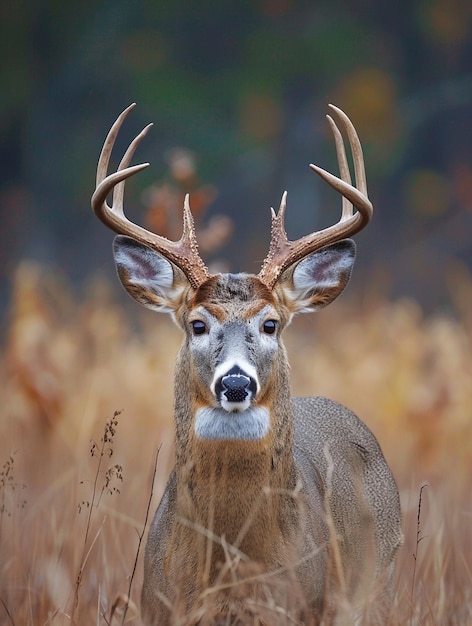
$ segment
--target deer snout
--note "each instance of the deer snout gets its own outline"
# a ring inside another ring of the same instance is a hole
[[[218,377],[215,384],[215,394],[222,407],[229,412],[240,412],[246,410],[250,405],[252,397],[257,393],[257,383],[255,379],[239,367],[234,365],[229,371]]]

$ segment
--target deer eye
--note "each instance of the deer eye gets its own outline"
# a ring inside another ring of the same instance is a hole
[[[203,321],[199,320],[195,320],[191,322],[192,329],[194,335],[200,335],[204,334],[207,330],[206,324]]]
[[[274,320],[268,320],[263,323],[263,332],[266,334],[271,335],[275,333],[277,326],[277,322]]]

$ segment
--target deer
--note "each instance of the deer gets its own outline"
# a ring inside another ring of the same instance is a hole
[[[350,409],[323,397],[291,398],[288,358],[281,335],[296,314],[321,310],[340,295],[350,278],[357,251],[352,237],[369,223],[374,209],[368,197],[362,147],[352,122],[342,110],[331,104],[327,118],[335,139],[340,178],[313,164],[309,167],[342,196],[342,213],[339,222],[290,242],[284,227],[287,193],[283,194],[278,213],[271,209],[271,237],[269,250],[258,275],[246,273],[210,274],[199,253],[188,194],[184,200],[182,237],[176,242],[147,230],[126,218],[123,207],[125,181],[150,164],[130,165],[134,152],[152,125],[146,126],[131,142],[115,172],[108,174],[110,157],[117,135],[135,103],[122,112],[109,131],[99,159],[92,207],[97,217],[116,234],[112,248],[118,276],[129,295],[150,310],[169,313],[185,336],[175,363],[174,391],[175,464],[149,530],[145,551],[141,604],[142,618],[147,625],[188,624],[387,624],[393,596],[393,576],[396,557],[403,540],[398,489],[377,440],[367,426]],[[355,185],[352,181],[342,134],[347,135],[353,159]],[[113,194],[111,207],[106,199]]]

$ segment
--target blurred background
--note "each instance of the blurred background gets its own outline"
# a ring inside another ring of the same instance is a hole
[[[94,0],[77,3],[7,0],[1,8],[0,193],[1,229],[0,262],[3,313],[13,271],[21,259],[34,259],[52,268],[60,268],[75,286],[98,269],[111,273],[110,235],[91,214],[90,202],[99,150],[112,121],[131,101],[139,103],[116,142],[115,167],[128,141],[150,120],[156,125],[139,149],[134,162],[151,161],[151,167],[128,184],[126,203],[132,219],[172,231],[180,226],[181,191],[189,191],[201,232],[209,227],[214,240],[204,252],[208,263],[218,259],[234,270],[257,271],[266,251],[269,234],[269,206],[278,207],[283,190],[288,189],[287,231],[292,238],[330,223],[339,216],[340,200],[307,168],[310,161],[337,172],[333,141],[324,117],[330,101],[347,111],[360,135],[365,152],[369,190],[376,212],[372,224],[358,239],[360,246],[358,269],[359,287],[375,280],[388,296],[412,295],[429,310],[450,307],[452,274],[472,262],[472,5],[465,0],[416,0],[412,2],[263,0],[218,2]]]
[[[119,135],[112,161],[115,168],[132,138],[149,122],[155,123],[132,162],[152,162],[148,169],[128,181],[125,202],[129,218],[173,239],[179,238],[184,194],[189,191],[202,255],[212,269],[258,272],[270,238],[270,206],[278,207],[283,191],[288,190],[287,232],[292,239],[339,220],[342,200],[307,167],[310,162],[337,173],[334,143],[325,118],[330,101],[345,110],[358,130],[363,146],[374,219],[357,237],[358,257],[351,285],[337,303],[316,315],[300,315],[286,332],[294,395],[325,395],[352,408],[373,430],[398,481],[404,516],[405,543],[398,564],[392,625],[472,624],[472,418],[472,3],[467,0],[383,0],[123,1],[3,0],[0,10],[0,321],[2,347],[0,371],[0,624],[113,624],[124,623],[124,597],[131,593],[129,620],[139,626],[139,591],[143,575],[137,535],[144,528],[155,450],[161,445],[152,512],[160,499],[173,460],[173,362],[182,336],[167,316],[153,314],[132,303],[116,281],[111,251],[112,234],[93,216],[90,206],[98,157],[108,129],[125,106],[138,102]],[[101,447],[106,420],[121,410],[112,457],[90,455]],[[422,512],[418,514],[420,486],[426,482]],[[132,590],[129,582],[135,555],[138,563]],[[109,476],[122,481],[110,488]]]

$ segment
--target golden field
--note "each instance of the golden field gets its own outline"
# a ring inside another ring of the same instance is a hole
[[[138,607],[142,575],[143,544],[138,550],[150,498],[156,453],[160,449],[151,508],[153,514],[172,464],[173,446],[172,400],[173,362],[181,338],[168,316],[150,314],[111,294],[106,282],[95,280],[81,297],[72,296],[64,282],[37,266],[25,264],[17,269],[9,315],[5,326],[1,361],[0,478],[0,624],[19,626],[73,624],[140,624]],[[387,302],[372,296],[355,303],[346,298],[317,315],[299,316],[286,333],[294,395],[325,395],[352,408],[373,430],[398,481],[403,506],[405,543],[398,561],[392,625],[471,625],[472,619],[472,284],[465,272],[456,272],[451,289],[456,294],[454,315],[426,317],[413,301]],[[419,522],[418,507],[420,488],[425,483]]]

